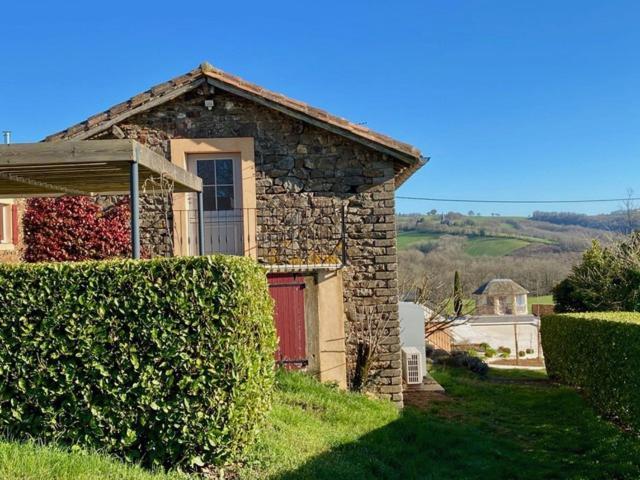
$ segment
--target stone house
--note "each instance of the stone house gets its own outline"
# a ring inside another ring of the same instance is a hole
[[[510,352],[509,356],[513,358],[538,358],[542,356],[539,337],[540,319],[528,313],[527,299],[528,291],[511,279],[494,279],[479,287],[473,294],[476,302],[475,314],[462,318],[456,322],[448,329],[456,345],[470,345],[489,344],[493,349],[508,348]]]
[[[479,287],[473,294],[476,304],[475,315],[525,315],[528,313],[527,304],[527,296],[529,292],[511,279],[494,279]]]
[[[399,331],[395,212],[394,191],[426,161],[418,149],[280,94],[274,93],[205,64],[193,70],[148,90],[45,139],[50,142],[122,138],[133,139],[163,155],[169,161],[201,176],[204,186],[205,252],[252,256],[267,268],[276,307],[276,320],[280,341],[279,360],[292,367],[304,366],[324,380],[346,385],[352,379],[363,326],[373,324],[384,330],[379,353],[373,369],[371,389],[393,401],[402,404],[402,382]],[[195,194],[172,193],[170,184],[159,178],[145,187],[141,207],[142,249],[151,255],[190,255],[198,252],[195,216]]]

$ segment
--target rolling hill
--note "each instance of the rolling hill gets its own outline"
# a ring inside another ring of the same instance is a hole
[[[534,295],[548,295],[553,287],[565,277],[595,238],[606,244],[620,235],[606,230],[571,224],[567,225],[521,217],[510,217],[465,215],[451,212],[447,214],[402,214],[397,216],[399,269],[399,280],[401,285],[415,288],[415,284],[428,279],[431,286],[440,292],[436,297],[449,295],[455,271],[460,272],[465,292],[470,293],[484,282],[494,278],[511,278],[525,287]]]
[[[472,257],[484,256],[499,257],[509,255],[532,256],[563,252],[581,252],[588,247],[592,239],[596,238],[606,242],[613,234],[602,230],[574,225],[559,225],[555,223],[533,220],[523,217],[489,217],[471,216],[454,213],[443,215],[426,215],[414,214],[398,216],[398,250],[416,249],[427,252],[444,242],[462,242],[461,251]]]

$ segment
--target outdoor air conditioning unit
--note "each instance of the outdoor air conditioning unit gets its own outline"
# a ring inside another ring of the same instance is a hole
[[[408,384],[421,384],[423,381],[423,365],[422,356],[419,350],[414,347],[402,347],[402,354],[403,376],[404,381]]]

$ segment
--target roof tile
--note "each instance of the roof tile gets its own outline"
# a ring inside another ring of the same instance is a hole
[[[118,104],[109,109],[65,130],[49,136],[44,140],[55,140],[68,139],[85,131],[95,129],[99,134],[101,123],[105,124],[104,128],[108,128],[107,121],[120,114],[126,114],[127,110],[132,110],[154,98],[162,96],[186,85],[203,76],[214,79],[225,85],[237,88],[251,95],[257,96],[291,110],[307,115],[313,119],[339,128],[356,136],[360,137],[389,150],[408,167],[401,169],[398,179],[400,183],[424,164],[420,151],[411,145],[398,141],[388,136],[373,131],[362,125],[353,123],[341,117],[336,116],[297,100],[289,98],[279,93],[273,92],[216,68],[207,63],[203,63],[200,67],[166,82],[157,85],[148,90],[133,97],[129,100]]]

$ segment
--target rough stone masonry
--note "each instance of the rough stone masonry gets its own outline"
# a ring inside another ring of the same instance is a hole
[[[313,254],[325,259],[337,254],[341,246],[341,220],[344,208],[349,265],[343,271],[345,308],[350,311],[345,329],[348,336],[347,355],[351,374],[355,357],[354,334],[356,323],[370,319],[385,327],[380,354],[373,368],[373,391],[395,402],[402,404],[402,388],[398,309],[395,209],[394,200],[394,163],[391,157],[350,140],[219,89],[215,89],[214,108],[210,111],[203,107],[203,96],[211,93],[204,87],[125,120],[117,126],[128,137],[136,140],[170,158],[169,140],[176,138],[210,138],[253,137],[255,142],[258,260],[266,263],[295,261]],[[143,248],[152,253],[164,255],[169,251],[171,229],[166,228],[166,208],[158,204],[158,196],[152,196],[143,201],[142,224]],[[291,237],[292,226],[306,231],[303,235]],[[112,132],[95,138],[109,138]]]

